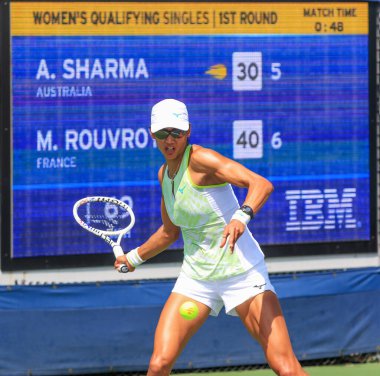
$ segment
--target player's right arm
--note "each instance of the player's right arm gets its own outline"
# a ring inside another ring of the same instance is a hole
[[[164,202],[163,198],[161,198],[161,212],[162,220],[163,224],[159,228],[147,241],[140,246],[138,251],[139,255],[144,261],[149,259],[155,256],[163,251],[169,247],[173,243],[178,239],[180,233],[180,229],[172,223],[167,213]]]
[[[161,198],[161,210],[162,224],[155,233],[152,234],[147,241],[140,245],[137,251],[140,258],[145,261],[155,256],[160,253],[166,249],[173,243],[177,240],[180,234],[180,228],[174,225],[170,219],[167,213],[165,205],[163,195]],[[130,264],[125,256],[121,256],[116,259],[115,266],[117,268],[119,264],[127,264],[129,271],[134,271],[135,268]],[[164,166],[162,166],[159,171],[158,176],[160,183],[162,183],[163,176]]]

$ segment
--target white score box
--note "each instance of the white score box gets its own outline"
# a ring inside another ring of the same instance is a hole
[[[257,159],[263,157],[263,126],[261,120],[239,120],[233,122],[233,155],[234,159]]]
[[[262,52],[234,52],[233,55],[233,91],[256,91],[262,89]]]

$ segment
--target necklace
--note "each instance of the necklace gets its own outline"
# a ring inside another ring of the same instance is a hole
[[[175,178],[179,171],[182,160],[182,157],[178,164],[173,173],[171,174],[169,170],[169,165],[168,168],[168,176],[171,181],[172,190],[172,194],[175,199],[174,184],[174,182]]]
[[[179,170],[180,165],[182,160],[180,160],[174,171],[171,174],[168,166],[168,175],[169,179],[174,180]]]

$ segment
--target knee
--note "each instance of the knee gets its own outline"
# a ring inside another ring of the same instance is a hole
[[[295,359],[282,359],[281,361],[277,362],[276,366],[273,367],[273,369],[277,375],[282,376],[295,376],[306,375],[298,361]]]
[[[296,376],[300,374],[296,371],[296,369],[284,367],[280,368],[277,374],[280,376]]]
[[[161,355],[156,355],[154,354],[151,359],[149,365],[149,374],[152,375],[161,375],[159,376],[169,375],[173,364],[172,360],[165,356]]]

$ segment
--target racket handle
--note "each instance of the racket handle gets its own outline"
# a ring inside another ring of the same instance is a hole
[[[115,257],[124,256],[124,253],[122,247],[119,245],[117,244],[113,246],[113,250]],[[127,266],[128,265],[122,264],[117,269],[119,273],[128,273],[129,271],[129,270]]]
[[[115,256],[115,258],[119,257],[120,256],[124,256],[124,252],[121,246],[117,244],[113,246],[113,252]]]
[[[118,269],[118,272],[121,273],[128,273],[129,271],[128,267],[126,266],[128,265],[122,264],[121,264]]]

